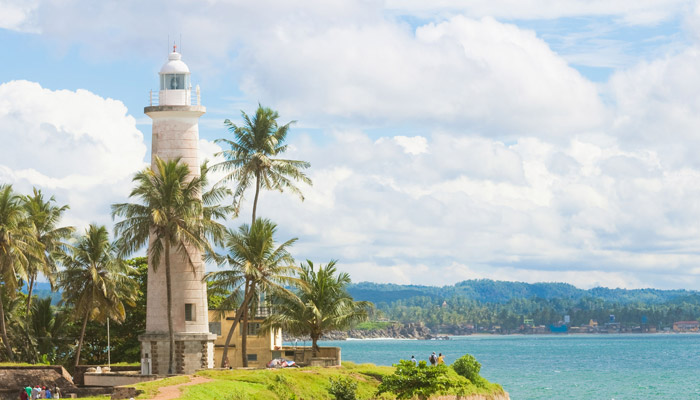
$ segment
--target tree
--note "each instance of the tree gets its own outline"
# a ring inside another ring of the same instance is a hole
[[[411,360],[400,360],[399,364],[394,364],[395,370],[394,374],[383,377],[378,389],[377,395],[388,392],[395,394],[397,399],[410,399],[417,397],[420,399],[427,399],[433,394],[450,389],[452,385],[447,376],[449,368],[445,365],[428,366],[425,361],[420,361],[417,367]]]
[[[128,197],[138,199],[140,203],[121,203],[112,205],[112,215],[126,218],[115,225],[115,233],[119,238],[119,246],[122,254],[131,254],[146,245],[151,240],[148,249],[148,258],[155,271],[164,260],[166,279],[167,312],[170,347],[169,358],[169,374],[174,371],[174,353],[175,349],[172,312],[171,253],[179,254],[193,268],[200,260],[195,259],[202,253],[214,256],[208,237],[218,243],[225,228],[213,220],[226,212],[214,206],[205,209],[202,200],[202,189],[207,176],[193,176],[188,165],[177,159],[166,161],[156,157],[152,168],[147,168],[136,174],[133,180],[136,185]],[[219,191],[219,195],[206,196],[210,202],[217,199],[222,195]]]
[[[258,218],[251,227],[244,223],[237,231],[228,231],[226,237],[227,258],[230,269],[224,271],[210,272],[204,278],[210,282],[213,288],[224,289],[231,293],[230,299],[243,294],[241,301],[225,343],[222,358],[222,367],[227,358],[229,345],[237,324],[243,319],[241,330],[242,343],[241,348],[243,366],[247,366],[246,342],[247,320],[248,311],[255,302],[258,293],[265,292],[285,293],[290,294],[284,287],[291,284],[299,284],[292,275],[299,270],[294,266],[294,261],[287,249],[298,239],[291,239],[277,246],[274,240],[277,226],[269,220]]]
[[[29,319],[32,337],[36,342],[36,352],[44,358],[37,360],[54,364],[63,360],[69,354],[70,346],[67,346],[68,340],[68,332],[70,317],[70,310],[62,309],[55,307],[51,304],[51,297],[39,298],[38,301],[32,303],[32,308]]]
[[[223,155],[226,160],[213,166],[214,170],[223,170],[227,173],[221,182],[235,182],[234,203],[237,215],[245,191],[253,184],[255,188],[251,224],[255,224],[257,205],[260,189],[277,190],[281,192],[286,189],[298,195],[303,201],[304,197],[299,189],[294,185],[293,181],[301,181],[311,186],[311,181],[302,170],[310,166],[309,162],[276,158],[288,149],[285,140],[290,127],[295,121],[279,126],[277,120],[280,116],[276,111],[259,105],[255,114],[252,118],[241,110],[241,115],[244,121],[244,125],[238,126],[228,119],[223,122],[234,136],[234,140],[224,139],[217,139],[216,143],[225,143],[231,147],[216,155]]]
[[[13,350],[7,334],[6,319],[2,300],[3,290],[9,298],[15,297],[18,287],[18,277],[24,280],[28,279],[26,271],[31,257],[39,258],[43,250],[42,244],[36,241],[33,225],[27,220],[22,197],[14,192],[11,185],[0,185],[0,280],[2,284],[0,288],[0,332],[9,361],[14,361]]]
[[[102,322],[109,318],[119,322],[123,321],[125,317],[124,302],[133,304],[135,296],[135,286],[129,275],[131,267],[119,257],[116,245],[110,242],[107,229],[103,226],[98,226],[91,224],[86,230],[85,234],[75,239],[77,243],[70,248],[69,254],[62,257],[61,261],[65,269],[59,273],[59,280],[63,295],[62,303],[72,305],[74,309],[74,316],[76,320],[82,319],[82,326],[75,358],[75,366],[79,365],[80,355],[88,320],[96,320]]]
[[[282,296],[277,297],[273,303],[271,316],[266,320],[265,326],[279,327],[294,335],[307,335],[311,336],[313,356],[316,356],[319,350],[317,342],[324,333],[333,330],[345,330],[353,324],[366,320],[372,303],[364,301],[355,301],[346,290],[351,281],[348,273],[338,273],[336,269],[336,261],[332,260],[325,266],[320,265],[317,271],[313,263],[308,260],[301,267],[299,279],[301,283],[296,289],[296,297]]]
[[[34,227],[35,240],[43,245],[43,251],[40,257],[30,257],[26,270],[28,279],[28,294],[26,306],[28,315],[30,312],[32,293],[36,279],[39,273],[43,274],[49,281],[53,288],[57,271],[56,260],[65,250],[65,241],[74,231],[74,227],[57,227],[64,212],[70,208],[66,205],[58,206],[53,204],[56,199],[52,196],[46,201],[41,191],[34,188],[32,196],[25,196],[24,207],[28,218]]]

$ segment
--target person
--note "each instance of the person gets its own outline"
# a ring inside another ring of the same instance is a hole
[[[416,360],[414,354],[413,356],[412,354],[411,359],[410,361],[416,366],[418,366],[418,361]]]
[[[229,363],[229,358],[228,357],[224,360],[224,364],[223,367],[226,369],[231,369],[230,362]]]
[[[432,352],[432,353],[429,357],[429,361],[432,366],[435,366],[437,361],[437,357],[435,353],[436,352]]]
[[[28,400],[27,394],[26,390],[22,389],[20,391],[20,400]]]
[[[31,399],[32,391],[32,390],[31,386],[27,386],[26,388],[25,386],[25,390],[27,394],[28,399]]]
[[[57,385],[54,389],[53,394],[53,398],[56,399],[60,399],[60,389]]]
[[[437,362],[438,365],[443,365],[445,364],[444,359],[444,355],[443,357],[442,353],[439,353],[438,359]]]
[[[50,389],[49,388],[45,388],[45,399],[52,399],[52,394]]]
[[[36,399],[35,400],[40,398],[40,392],[41,390],[39,386],[37,384],[32,390],[32,399]]]

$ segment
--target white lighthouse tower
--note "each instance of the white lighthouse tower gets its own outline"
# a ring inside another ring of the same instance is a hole
[[[152,167],[156,156],[164,160],[179,159],[189,165],[191,176],[200,176],[200,167],[198,156],[198,120],[207,111],[200,103],[198,86],[196,90],[194,105],[189,69],[174,46],[160,72],[160,89],[156,100],[151,92],[151,104],[143,110],[152,120]],[[171,278],[172,316],[175,341],[174,373],[187,374],[203,368],[212,368],[214,364],[214,340],[217,336],[209,333],[206,283],[202,282],[204,267],[201,254],[191,247],[188,251],[194,261],[194,266],[173,250],[171,254]],[[166,276],[163,258],[157,269],[149,263],[147,286],[147,301],[146,332],[140,336],[142,357],[142,374],[168,374],[170,344],[168,326]]]

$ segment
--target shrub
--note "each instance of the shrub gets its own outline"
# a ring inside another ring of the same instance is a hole
[[[417,367],[411,360],[401,360],[398,364],[394,364],[395,370],[394,374],[385,376],[378,388],[377,395],[388,392],[393,393],[397,399],[410,399],[417,396],[421,399],[426,399],[432,395],[448,389],[452,386],[447,377],[448,369],[447,365],[428,366],[425,361],[420,361]]]
[[[330,378],[330,386],[328,390],[329,393],[334,396],[335,400],[356,400],[356,394],[358,383],[349,377],[340,377],[337,379]]]
[[[465,355],[455,360],[452,366],[456,373],[468,379],[473,383],[480,382],[479,375],[481,365],[476,359],[476,358],[469,354],[465,354]]]

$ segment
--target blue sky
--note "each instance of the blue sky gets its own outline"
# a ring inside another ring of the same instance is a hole
[[[91,222],[110,224],[109,204],[125,200],[133,173],[146,165],[150,152],[150,121],[143,113],[150,89],[157,89],[157,72],[168,56],[168,39],[179,43],[208,111],[200,122],[201,156],[211,158],[220,148],[212,141],[227,134],[222,121],[254,110],[258,102],[279,110],[282,122],[297,120],[290,136],[289,156],[310,161],[314,187],[305,187],[306,202],[285,194],[265,193],[261,200],[260,213],[280,224],[280,239],[300,237],[293,255],[322,262],[337,258],[355,280],[441,285],[476,278],[529,281],[564,281],[580,286],[695,288],[700,284],[700,208],[699,117],[700,67],[700,14],[696,1],[557,1],[370,1],[246,2],[230,0],[163,2],[117,2],[2,0],[0,4],[0,136],[7,145],[0,148],[0,180],[26,192],[35,185],[72,206],[66,222],[82,227]],[[235,228],[251,211],[244,208],[241,219],[227,223]]]

